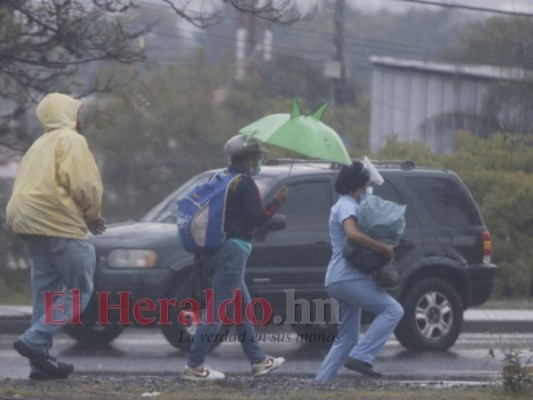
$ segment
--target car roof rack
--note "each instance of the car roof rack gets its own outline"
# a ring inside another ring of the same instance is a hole
[[[263,165],[274,166],[278,165],[293,164],[314,163],[318,163],[327,165],[331,168],[338,168],[341,166],[339,162],[325,160],[321,159],[300,159],[294,158],[296,159],[288,158],[276,158],[272,159],[269,159],[264,162]]]
[[[334,161],[330,161],[319,159],[309,159],[276,158],[272,159],[269,159],[264,162],[264,165],[274,166],[277,165],[294,164],[313,163],[317,163],[329,165],[330,169],[337,169],[343,166],[339,163]],[[411,160],[370,160],[374,165],[382,167],[393,167],[400,168],[406,170],[414,169],[416,166],[415,162]],[[353,161],[361,161],[358,159],[353,159]]]
[[[382,167],[398,167],[402,169],[407,170],[416,168],[416,165],[414,161],[410,160],[376,160],[372,159],[370,160],[374,165]]]

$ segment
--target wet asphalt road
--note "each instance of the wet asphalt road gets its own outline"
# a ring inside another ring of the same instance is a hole
[[[390,339],[375,363],[376,369],[395,379],[418,380],[455,380],[492,381],[498,379],[502,369],[503,351],[507,351],[512,346],[525,357],[529,356],[533,347],[533,334],[473,334],[463,333],[454,347],[448,352],[410,352],[401,347],[395,339]],[[60,359],[75,364],[76,374],[93,375],[110,374],[163,375],[170,376],[179,374],[186,360],[186,354],[172,347],[157,329],[138,329],[132,328],[127,330],[108,346],[85,348],[63,333],[56,336],[52,353]],[[308,344],[294,343],[296,336],[285,336],[293,339],[288,343],[271,343],[279,333],[268,335],[262,346],[266,353],[287,358],[287,364],[274,374],[296,375],[309,378],[313,376],[327,352],[327,348]],[[230,375],[249,375],[250,367],[238,343],[231,342],[223,344],[210,352],[207,363],[216,369],[222,370]],[[12,346],[18,335],[2,334],[0,338],[0,377],[9,378],[26,378],[29,371],[28,362],[17,354]],[[340,375],[349,376],[354,372],[343,369]],[[489,355],[489,349],[495,350],[496,360]]]

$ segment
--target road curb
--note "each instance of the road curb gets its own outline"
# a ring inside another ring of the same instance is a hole
[[[533,321],[514,320],[502,321],[490,321],[465,320],[463,323],[462,332],[471,333],[488,333],[492,334],[505,333],[533,333]]]
[[[476,310],[467,310],[464,315],[464,320],[462,330],[463,333],[489,333],[493,334],[504,333],[533,333],[533,310]],[[31,323],[31,306],[0,306],[0,333],[7,334],[19,334],[28,329]]]
[[[0,332],[3,334],[20,334],[30,327],[31,323],[31,317],[27,318],[18,317],[14,317],[10,318],[0,317]]]

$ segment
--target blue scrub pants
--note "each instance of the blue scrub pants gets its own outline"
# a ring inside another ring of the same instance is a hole
[[[331,284],[327,288],[329,296],[337,300],[339,304],[339,334],[318,371],[315,379],[320,382],[327,382],[336,378],[338,372],[345,362],[348,356],[372,364],[375,359],[401,319],[404,313],[402,306],[386,292],[381,289],[370,279],[352,279]],[[374,320],[364,335],[363,339],[359,341],[361,309],[376,315]]]

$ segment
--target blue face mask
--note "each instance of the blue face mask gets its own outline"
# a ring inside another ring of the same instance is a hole
[[[259,161],[250,171],[250,176],[253,176],[258,175],[261,169],[261,162]]]

